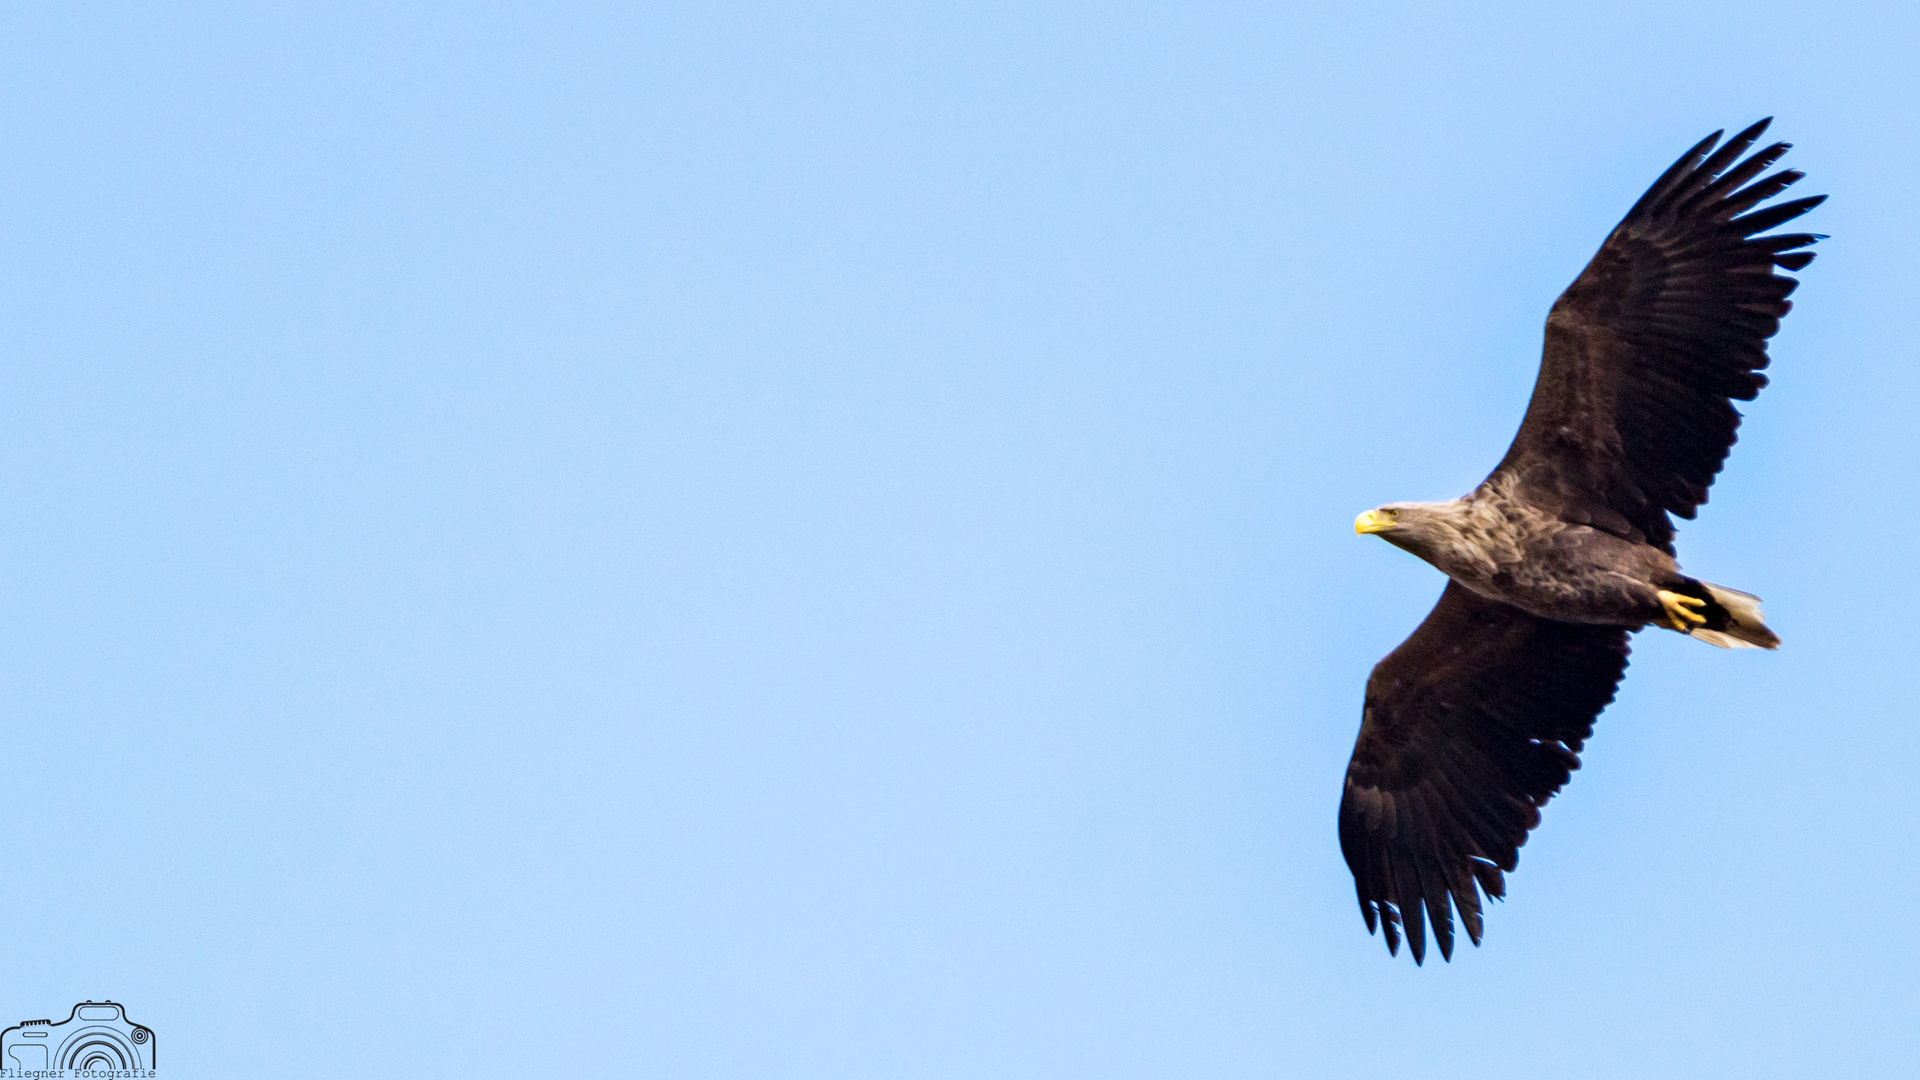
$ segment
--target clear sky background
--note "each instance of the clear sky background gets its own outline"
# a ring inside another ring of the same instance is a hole
[[[678,1078],[1900,1077],[1920,1054],[1920,773],[1915,298],[1920,295],[1920,16],[1911,4],[375,4],[10,4],[0,16],[0,821],[12,853],[0,882],[0,1022],[43,1017],[107,996],[156,1029],[165,1076],[625,1075]],[[1571,786],[1549,807],[1481,947],[1419,969],[1364,932],[1333,824],[1367,671],[1432,605],[1440,575],[1349,524],[1380,501],[1461,495],[1499,459],[1531,389],[1546,309],[1641,190],[1697,137],[1773,113],[1826,234],[1714,500],[1679,539],[1690,572],[1764,596],[1784,650],[1736,655],[1649,631]]]

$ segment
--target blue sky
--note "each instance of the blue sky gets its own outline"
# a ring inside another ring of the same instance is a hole
[[[0,18],[0,559],[3,821],[16,855],[0,882],[0,1020],[10,1024],[109,996],[157,1031],[165,1076],[513,1076],[561,1066],[648,1077],[1899,1076],[1918,1052],[1916,626],[1914,295],[1920,19],[1909,5],[1769,4],[1446,5],[14,4]],[[1649,632],[1573,783],[1550,807],[1478,949],[1417,970],[1364,933],[1333,826],[1366,672],[1431,606],[1438,573],[1349,527],[1359,509],[1465,492],[1496,462],[1525,406],[1547,307],[1652,177],[1702,134],[1772,114],[1827,234],[1713,502],[1679,536],[1689,571],[1764,596],[1784,650],[1740,655]]]

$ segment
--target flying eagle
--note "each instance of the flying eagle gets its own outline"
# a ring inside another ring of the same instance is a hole
[[[1522,424],[1503,461],[1471,494],[1453,501],[1391,503],[1360,514],[1354,526],[1430,562],[1450,578],[1433,612],[1371,674],[1339,812],[1339,835],[1369,933],[1382,926],[1391,953],[1404,933],[1416,964],[1424,960],[1428,921],[1443,957],[1452,958],[1454,908],[1476,946],[1484,929],[1479,891],[1498,898],[1543,805],[1567,782],[1598,713],[1611,702],[1628,661],[1628,635],[1653,624],[1726,648],[1779,646],[1753,596],[1684,575],[1675,560],[1673,515],[1692,520],[1731,447],[1740,418],[1730,400],[1752,400],[1766,383],[1767,340],[1776,333],[1798,281],[1775,270],[1799,271],[1812,261],[1816,234],[1760,235],[1818,206],[1824,195],[1756,208],[1803,177],[1793,169],[1760,178],[1790,147],[1777,142],[1740,160],[1771,122],[1763,119],[1719,147],[1720,131],[1688,150],[1640,198],[1549,312],[1541,369]]]

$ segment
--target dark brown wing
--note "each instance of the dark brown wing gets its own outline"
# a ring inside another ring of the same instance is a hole
[[[1483,929],[1475,882],[1493,898],[1505,894],[1502,872],[1516,869],[1518,850],[1540,819],[1539,809],[1566,782],[1598,713],[1611,701],[1628,659],[1627,628],[1563,623],[1539,618],[1449,582],[1436,607],[1410,637],[1376,666],[1367,684],[1363,720],[1346,777],[1338,821],[1342,851],[1355,878],[1360,906],[1370,932],[1383,921],[1388,948],[1396,954],[1402,926],[1417,964],[1425,958],[1424,906],[1443,956],[1450,959],[1453,940],[1451,907],[1457,907],[1471,941],[1478,945]]]
[[[1633,207],[1549,313],[1541,372],[1522,426],[1490,483],[1505,473],[1519,478],[1527,501],[1575,520],[1673,551],[1670,513],[1693,519],[1733,443],[1740,417],[1730,400],[1751,400],[1765,384],[1766,340],[1776,333],[1797,282],[1774,268],[1798,271],[1814,257],[1801,249],[1822,238],[1813,234],[1756,236],[1810,210],[1824,195],[1753,209],[1803,177],[1791,169],[1754,180],[1788,150],[1788,143],[1775,143],[1734,164],[1769,125],[1764,119],[1715,150],[1717,131],[1678,160]]]

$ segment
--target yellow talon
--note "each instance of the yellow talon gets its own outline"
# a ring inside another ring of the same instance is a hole
[[[1668,617],[1671,628],[1682,633],[1689,633],[1693,627],[1687,624],[1702,625],[1707,622],[1707,618],[1691,609],[1705,606],[1706,601],[1665,590],[1658,590],[1657,596]]]

